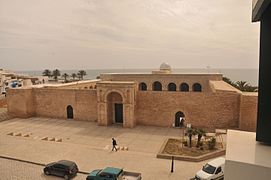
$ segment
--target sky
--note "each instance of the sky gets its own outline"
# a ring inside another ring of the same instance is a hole
[[[0,0],[0,68],[15,70],[40,70],[57,68],[62,70],[79,69],[157,68],[163,62],[167,62],[174,68],[231,68],[258,68],[259,46],[259,23],[251,23],[252,0],[246,0]]]

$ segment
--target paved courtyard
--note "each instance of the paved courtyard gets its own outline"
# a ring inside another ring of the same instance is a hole
[[[99,126],[94,122],[87,122],[68,120],[62,120],[47,118],[41,118],[35,117],[27,119],[20,119],[16,118],[11,120],[0,122],[0,156],[5,156],[44,164],[62,159],[66,159],[76,161],[81,171],[89,172],[94,169],[102,168],[107,166],[120,167],[130,171],[141,172],[143,179],[151,180],[170,179],[179,179],[183,180],[188,179],[194,176],[195,172],[199,170],[206,161],[198,163],[179,161],[175,161],[174,173],[170,173],[171,160],[157,159],[156,154],[167,137],[176,137],[180,138],[183,134],[182,129],[167,128],[147,126],[138,126],[132,129],[124,128],[120,126],[116,125],[108,127]],[[119,146],[125,146],[130,149],[126,151],[111,152],[111,140],[112,136],[116,139]],[[8,163],[2,163],[2,161],[11,161],[2,159],[0,165],[0,173],[8,177],[2,177],[5,179],[15,179],[7,173],[1,173],[7,170]],[[52,177],[46,177],[40,174],[42,167],[31,167],[31,165],[26,165],[29,169],[33,168],[33,174],[37,174],[39,179],[49,179]],[[41,140],[43,137],[62,139],[62,142],[47,141]],[[29,137],[15,136],[6,135],[13,132],[15,134],[29,135]],[[22,175],[20,179],[29,179],[29,174]],[[85,179],[85,175],[80,175],[75,179]],[[24,168],[24,165],[20,163],[18,169]]]

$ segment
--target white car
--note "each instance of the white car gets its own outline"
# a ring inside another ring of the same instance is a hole
[[[224,172],[225,158],[219,157],[221,158],[217,158],[209,162],[205,165],[204,165],[202,169],[196,173],[195,180],[223,180],[224,178]]]

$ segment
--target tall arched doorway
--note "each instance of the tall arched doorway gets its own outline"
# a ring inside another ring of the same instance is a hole
[[[185,116],[183,112],[179,111],[175,114],[175,127],[183,127],[184,123],[184,120]]]
[[[73,119],[73,109],[71,105],[68,105],[67,108],[67,119]]]
[[[108,109],[107,116],[109,124],[118,123],[123,123],[123,99],[121,95],[117,92],[112,92],[107,95],[107,107],[108,105],[107,111]]]

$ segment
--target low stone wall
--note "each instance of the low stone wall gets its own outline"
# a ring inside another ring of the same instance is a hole
[[[200,156],[195,157],[189,156],[185,156],[177,155],[167,154],[163,153],[163,149],[164,150],[167,143],[169,139],[166,139],[160,149],[157,155],[156,156],[157,158],[166,159],[171,159],[173,155],[174,157],[174,159],[177,160],[187,161],[194,162],[198,162],[210,159],[217,157],[222,156],[226,154],[226,149],[217,150],[207,154]]]

